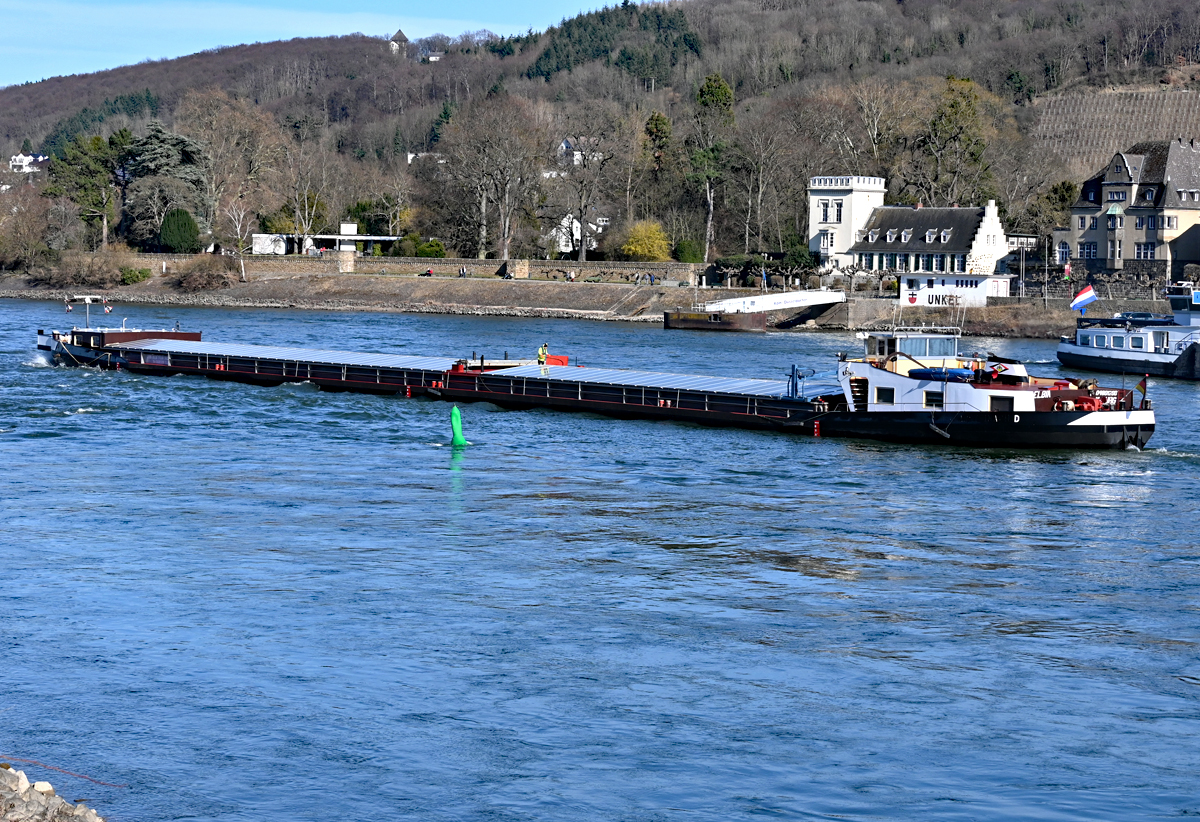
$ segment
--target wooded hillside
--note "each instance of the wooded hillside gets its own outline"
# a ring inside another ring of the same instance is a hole
[[[1113,143],[1158,136],[1162,129],[1097,104],[1083,120],[1063,100],[1090,100],[1099,90],[1129,83],[1197,86],[1184,68],[1200,61],[1200,18],[1187,0],[1048,2],[1040,0],[832,0],[693,0],[639,5],[627,1],[521,37],[499,38],[486,32],[424,38],[395,53],[386,40],[359,35],[236,46],[185,57],[0,89],[0,148],[14,153],[25,144],[65,159],[73,140],[76,164],[92,161],[88,138],[130,133],[107,151],[112,162],[133,163],[130,147],[160,122],[159,141],[193,140],[204,154],[199,180],[169,166],[138,180],[121,170],[110,179],[115,196],[83,207],[60,186],[87,228],[57,245],[118,239],[152,246],[167,204],[197,215],[201,229],[229,243],[258,227],[303,235],[347,217],[425,242],[431,235],[457,253],[536,256],[558,253],[548,234],[561,225],[575,253],[588,253],[589,235],[604,228],[596,253],[622,255],[635,225],[655,223],[677,257],[798,249],[803,245],[805,183],[811,174],[879,174],[889,178],[889,199],[944,204],[997,198],[1012,228],[1045,232],[1059,216],[1068,191],[1056,182],[1081,177],[1074,153],[1088,146],[1088,163]],[[260,148],[237,154],[237,169],[214,170],[240,138]],[[1175,105],[1170,130],[1187,129],[1196,108]],[[110,235],[96,235],[105,207]],[[221,125],[250,130],[235,140]],[[236,191],[238,204],[220,202]]]

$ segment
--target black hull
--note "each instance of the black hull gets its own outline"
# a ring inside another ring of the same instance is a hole
[[[1057,357],[1062,364],[1074,368],[1111,373],[1141,376],[1147,375],[1190,380],[1200,380],[1200,346],[1192,344],[1173,360],[1168,362],[1145,360],[1134,362],[1106,357],[1080,354],[1066,351],[1059,351]]]
[[[552,409],[562,411],[589,412],[617,418],[684,421],[709,426],[772,430],[819,437],[866,439],[892,443],[948,445],[984,449],[1107,449],[1144,448],[1154,432],[1154,425],[1070,425],[1090,412],[1046,412],[997,414],[989,412],[950,413],[908,412],[869,413],[844,411],[820,412],[809,410],[794,414],[791,419],[736,413],[626,405],[581,400],[539,397],[525,397],[485,392],[440,389],[428,392],[440,399],[463,402],[485,401],[510,410]]]
[[[820,435],[873,439],[896,443],[943,444],[976,448],[1034,448],[1041,449],[1072,448],[1122,449],[1132,446],[1143,449],[1154,432],[1154,425],[1070,425],[1072,421],[1086,416],[1088,412],[1037,412],[1020,414],[980,412],[932,415],[920,412],[877,414],[856,414],[847,412],[833,416],[828,422],[822,421]]]
[[[125,367],[127,363],[126,359],[118,353],[111,351],[99,351],[95,349],[73,345],[59,341],[54,348],[43,348],[51,353],[51,362],[55,365],[73,367],[95,367],[107,370],[113,370]]]

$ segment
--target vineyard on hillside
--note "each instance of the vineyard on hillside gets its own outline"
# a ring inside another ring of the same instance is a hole
[[[1200,139],[1200,93],[1192,91],[1165,90],[1161,91],[1098,91],[1049,97],[1034,103],[1039,115],[1029,136],[1037,146],[1060,157],[1071,178],[1078,181],[1091,176],[1117,152],[1143,140],[1170,139]]]

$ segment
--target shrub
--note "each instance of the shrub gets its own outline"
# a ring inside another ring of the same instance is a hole
[[[66,288],[87,287],[101,289],[113,288],[121,283],[121,274],[107,255],[76,253],[64,253],[56,266],[39,270],[32,279],[40,283],[57,288]]]
[[[678,242],[675,247],[675,259],[680,262],[698,264],[704,262],[703,257],[703,246],[699,241],[685,239]]]
[[[629,229],[628,237],[620,250],[623,256],[633,261],[650,262],[666,261],[670,259],[670,248],[669,241],[661,224],[652,220],[643,220],[633,224]]]
[[[235,281],[235,273],[238,269],[238,261],[233,257],[222,255],[212,255],[207,254],[198,256],[182,267],[178,285],[183,291],[192,292],[230,287]]]
[[[440,240],[433,238],[417,247],[415,256],[419,257],[434,258],[446,258],[446,253],[445,248]]]
[[[152,275],[150,268],[144,268],[120,267],[119,272],[122,285],[131,285],[148,280]]]
[[[200,251],[199,228],[191,214],[185,209],[173,209],[165,215],[160,231],[159,242],[168,252],[193,254]]]
[[[417,256],[417,248],[421,243],[419,235],[415,233],[410,233],[394,243],[389,252],[389,256],[400,257],[413,257]]]

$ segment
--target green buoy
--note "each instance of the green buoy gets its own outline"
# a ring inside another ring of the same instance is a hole
[[[453,406],[451,413],[452,437],[451,447],[459,448],[469,444],[463,435],[462,430],[461,414],[457,406]]]

